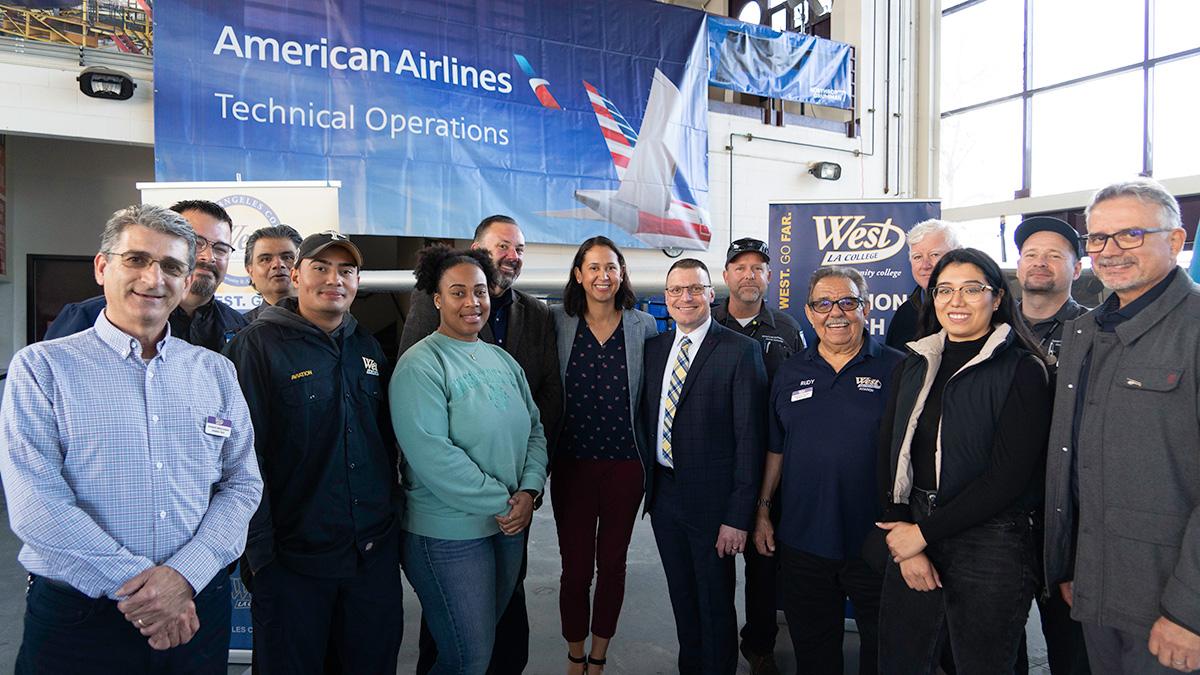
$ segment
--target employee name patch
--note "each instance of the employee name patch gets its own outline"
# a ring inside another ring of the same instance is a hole
[[[379,372],[377,362],[373,359],[364,356],[362,358],[367,375],[379,376]]]
[[[295,373],[290,376],[290,379],[294,381],[299,379],[313,375],[313,371],[311,369],[300,371]]]
[[[861,377],[856,377],[857,388],[861,391],[878,391],[882,388],[881,380],[877,378],[859,376]]]

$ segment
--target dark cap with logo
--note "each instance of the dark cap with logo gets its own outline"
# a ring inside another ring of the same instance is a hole
[[[766,262],[770,262],[769,248],[766,243],[760,240],[752,238],[742,238],[731,243],[728,249],[726,259],[726,265],[738,256],[744,253],[755,253],[761,255]]]
[[[1059,218],[1047,216],[1036,216],[1023,220],[1015,230],[1014,239],[1019,252],[1027,238],[1036,232],[1047,231],[1056,233],[1067,240],[1077,258],[1082,256],[1081,241],[1078,232],[1067,223]]]
[[[297,259],[297,263],[305,259],[314,257],[330,247],[341,247],[351,255],[356,265],[361,268],[363,264],[363,259],[360,249],[345,235],[332,231],[324,231],[304,238],[299,248]]]

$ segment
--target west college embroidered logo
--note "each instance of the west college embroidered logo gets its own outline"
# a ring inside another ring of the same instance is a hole
[[[367,375],[379,376],[379,372],[377,362],[373,359],[366,357],[362,357],[366,373]]]
[[[881,382],[879,379],[870,377],[856,377],[856,382],[857,386],[860,391],[877,391],[881,389]]]

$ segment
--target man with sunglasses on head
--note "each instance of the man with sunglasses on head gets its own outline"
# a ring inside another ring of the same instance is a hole
[[[186,291],[169,320],[174,335],[192,344],[218,352],[247,322],[241,313],[216,299],[215,292],[224,279],[230,256],[235,250],[232,244],[232,221],[226,210],[214,202],[202,200],[186,200],[175,203],[171,209],[185,218],[195,233],[195,267],[192,271]],[[48,328],[44,338],[48,340],[76,333],[91,327],[107,302],[102,295],[80,302],[66,305]]]
[[[1045,580],[1072,608],[1072,617],[1081,622],[1093,673],[1132,673],[1191,672],[1200,668],[1200,419],[1200,289],[1175,262],[1186,240],[1177,200],[1159,184],[1146,178],[1107,186],[1095,194],[1085,212],[1088,233],[1083,241],[1096,275],[1113,293],[1101,306],[1066,324],[1059,363],[1046,472]]]
[[[253,427],[232,365],[220,356],[175,338],[167,318],[182,298],[195,255],[195,235],[185,220],[173,211],[150,205],[135,205],[114,213],[105,227],[93,271],[108,300],[90,328],[65,337],[28,346],[14,356],[0,413],[0,465],[11,526],[24,545],[18,559],[29,573],[23,641],[16,662],[17,673],[225,673],[230,636],[231,596],[226,568],[245,548],[247,525],[262,496],[262,483],[253,451]]]
[[[878,431],[886,407],[892,374],[904,355],[871,338],[865,325],[869,312],[867,283],[853,267],[820,267],[810,278],[805,312],[818,337],[816,343],[780,366],[768,399],[768,450],[757,510],[754,544],[760,554],[780,561],[779,586],[798,665],[804,673],[843,673],[842,633],[846,598],[853,602],[860,640],[859,673],[876,673],[879,602],[883,577],[864,560],[863,546],[879,515],[874,486],[878,452]],[[777,526],[769,514],[777,498],[782,504],[782,517]]]
[[[759,341],[768,377],[768,389],[774,375],[784,361],[805,348],[805,339],[798,322],[790,316],[768,305],[765,296],[771,273],[769,249],[765,242],[752,238],[743,238],[730,243],[722,277],[729,289],[729,297],[711,310],[714,322]],[[758,554],[756,547],[746,546],[745,551],[745,596],[746,622],[741,631],[741,652],[750,665],[752,675],[775,675],[779,673],[773,655],[778,627],[776,616],[776,560]],[[777,506],[771,510],[774,520],[778,522],[779,511]]]

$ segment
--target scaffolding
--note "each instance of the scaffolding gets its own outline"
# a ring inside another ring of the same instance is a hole
[[[153,27],[152,4],[150,0],[128,0],[124,2],[85,0],[74,7],[48,9],[24,7],[0,4],[0,36],[19,38],[31,41],[104,49],[114,49],[124,53],[151,55],[153,51]]]

